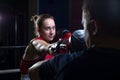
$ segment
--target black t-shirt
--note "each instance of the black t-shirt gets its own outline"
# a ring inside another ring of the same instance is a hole
[[[89,49],[83,54],[77,58],[76,58],[66,65],[62,70],[63,71],[59,71],[57,75],[55,80],[89,80],[87,79],[92,80],[116,80],[120,79],[120,50],[114,49],[110,49],[94,47],[94,48]]]

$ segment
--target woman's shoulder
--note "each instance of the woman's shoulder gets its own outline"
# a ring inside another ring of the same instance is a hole
[[[36,37],[31,40],[45,40],[41,37]]]
[[[36,37],[34,38],[29,42],[32,44],[39,44],[48,45],[49,43],[44,40],[44,39],[40,37]]]
[[[33,38],[31,41],[30,39],[30,43],[34,41],[43,41],[43,38],[39,37],[37,37]]]

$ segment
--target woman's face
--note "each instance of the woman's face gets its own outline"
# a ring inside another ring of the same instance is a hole
[[[42,25],[39,31],[40,35],[44,40],[48,42],[53,40],[56,33],[56,27],[55,22],[52,18],[48,18],[44,20]]]

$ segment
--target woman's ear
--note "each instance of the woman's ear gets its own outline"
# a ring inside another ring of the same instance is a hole
[[[91,36],[92,36],[96,35],[97,31],[97,25],[95,20],[91,20],[89,25],[89,29]]]

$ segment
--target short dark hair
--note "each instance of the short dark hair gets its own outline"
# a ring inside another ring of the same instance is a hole
[[[113,21],[111,22],[116,21],[120,21],[120,0],[84,0],[83,3],[83,9],[89,10],[91,18],[96,18],[101,20],[102,21],[106,21],[104,22],[109,21]]]
[[[119,27],[120,25],[120,0],[84,0],[83,3],[82,9],[89,12],[90,18],[90,19],[94,19],[98,20],[101,24],[101,25],[105,27],[104,30],[106,27],[106,30],[111,28],[111,31],[109,31],[110,33],[113,29],[113,31],[116,30],[115,28],[117,28],[117,30],[118,31],[114,33],[116,34],[116,33],[118,34],[119,33],[118,28],[120,29]]]

